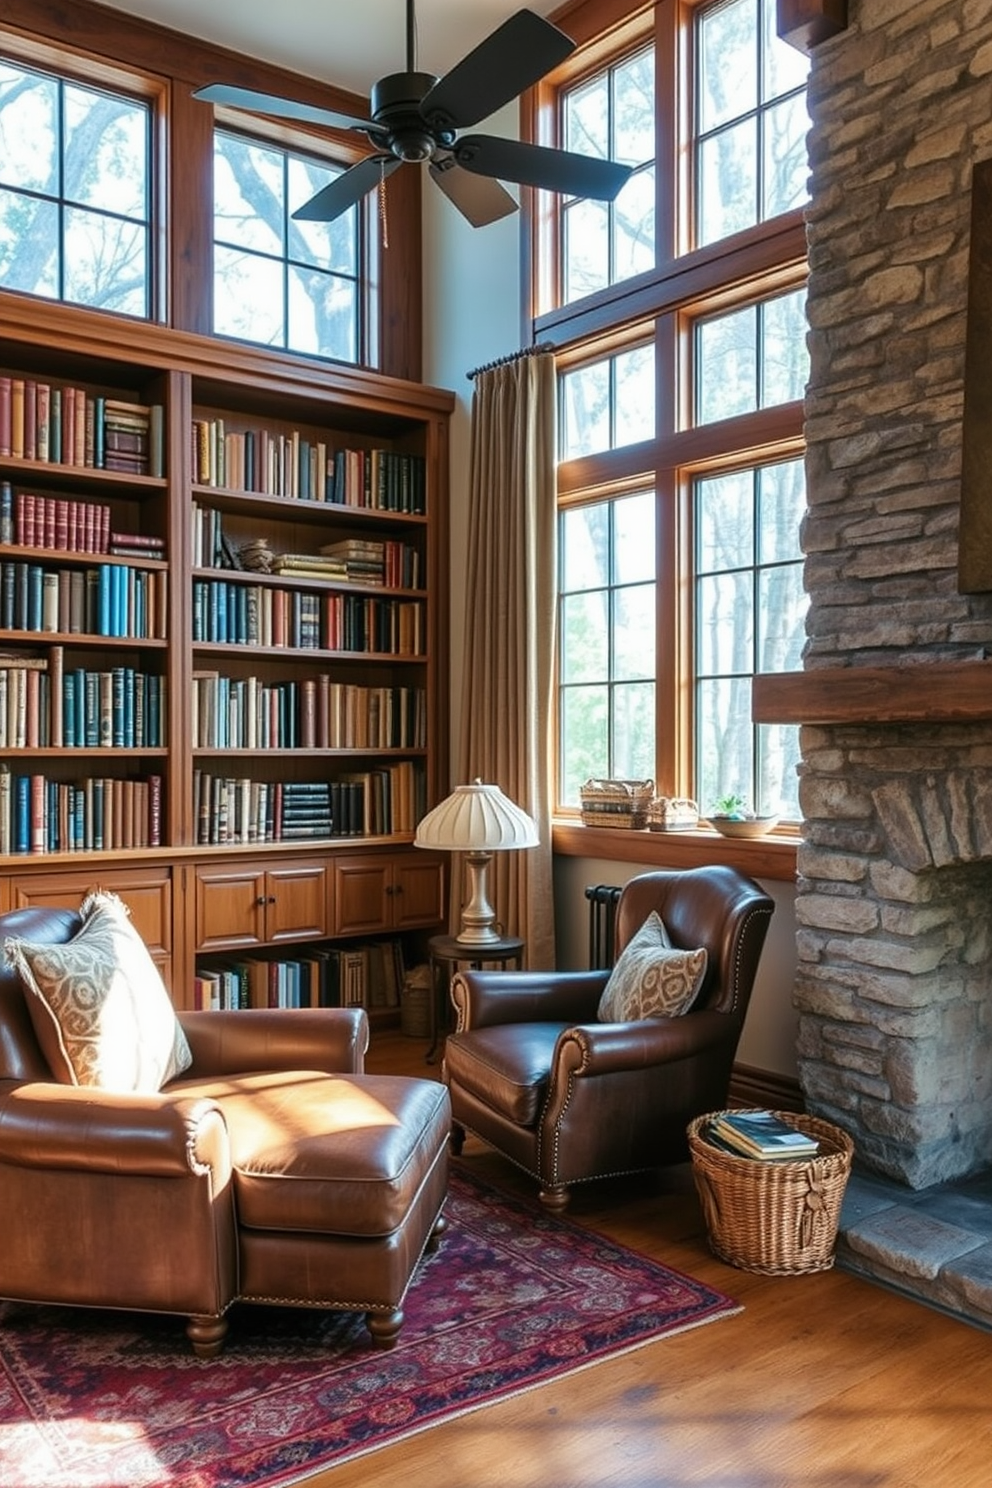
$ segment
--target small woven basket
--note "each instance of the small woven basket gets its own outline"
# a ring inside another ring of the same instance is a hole
[[[771,1275],[794,1275],[832,1268],[841,1206],[852,1163],[853,1142],[840,1128],[819,1118],[788,1112],[774,1112],[780,1119],[819,1141],[820,1151],[815,1157],[790,1161],[761,1161],[729,1153],[708,1142],[705,1133],[714,1113],[695,1118],[687,1128],[694,1181],[705,1219],[711,1249],[718,1257],[741,1269]]]
[[[589,779],[580,789],[581,819],[586,826],[600,826],[639,829],[646,827],[648,807],[654,795],[654,780]]]
[[[698,807],[695,801],[689,798],[672,798],[661,796],[652,800],[647,811],[647,826],[650,831],[667,831],[692,830],[698,826],[699,814]]]

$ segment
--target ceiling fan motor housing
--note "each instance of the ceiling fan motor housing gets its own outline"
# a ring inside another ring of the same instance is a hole
[[[373,121],[385,133],[387,146],[401,160],[415,162],[430,159],[438,145],[450,145],[454,138],[453,132],[433,133],[420,111],[420,103],[438,80],[434,75],[420,72],[405,72],[386,76],[372,86],[370,102]]]

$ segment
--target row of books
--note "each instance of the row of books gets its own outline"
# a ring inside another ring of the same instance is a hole
[[[39,772],[32,775],[13,773],[8,765],[0,763],[0,854],[69,853],[161,846],[162,836],[162,778],[158,774],[137,780],[98,776],[72,782],[54,780]]]
[[[48,383],[29,377],[0,373],[0,457],[110,470],[161,477],[163,473],[163,406],[94,394],[85,389]]]
[[[271,782],[242,777],[217,776],[199,768],[193,771],[193,805],[198,845],[221,845],[337,837],[374,836],[412,832],[426,809],[426,782],[422,766],[403,760],[380,770],[355,773],[324,782]]]
[[[193,642],[334,651],[343,650],[421,656],[424,645],[423,603],[416,600],[394,600],[342,593],[315,593],[221,580],[193,580]]]
[[[396,512],[424,514],[426,510],[426,461],[418,455],[384,449],[333,449],[327,441],[311,439],[298,430],[284,432],[267,429],[232,430],[219,418],[195,418],[192,423],[192,464],[194,481],[199,485]]]
[[[806,1160],[816,1155],[820,1146],[817,1140],[783,1120],[771,1111],[759,1109],[721,1112],[711,1118],[707,1126],[707,1139],[715,1145],[735,1155],[759,1161]]]
[[[327,674],[298,681],[268,683],[257,677],[232,678],[210,669],[193,673],[192,700],[192,742],[194,748],[224,749],[359,749],[422,748],[426,746],[426,695],[423,689],[407,687],[368,687],[334,681]]]
[[[417,546],[394,539],[374,540],[348,538],[323,546],[317,554],[308,555],[310,565],[329,570],[329,576],[336,576],[348,581],[395,588],[423,588],[424,574],[421,554]],[[194,568],[213,567],[236,570],[259,567],[250,561],[253,544],[245,544],[229,536],[222,513],[194,502],[192,506],[192,560]],[[287,556],[271,553],[272,564]],[[302,554],[294,557],[300,563]]]
[[[33,492],[15,491],[8,480],[0,483],[0,543],[62,552],[97,554],[115,552],[120,546],[155,559],[164,557],[164,538],[113,531],[111,509],[108,504],[73,498],[48,496]]]
[[[37,633],[88,634],[105,637],[165,640],[167,632],[167,574],[165,570],[146,570],[123,564],[102,564],[95,568],[49,569],[38,563],[14,560],[0,562],[0,625],[2,629]]]
[[[305,955],[286,959],[247,958],[199,967],[194,980],[194,1007],[228,1011],[265,1007],[290,1009],[346,1006],[389,1009],[397,1007],[405,973],[402,943],[395,937],[378,942],[309,948]]]
[[[62,647],[53,647],[40,666],[15,663],[0,666],[0,748],[159,748],[165,746],[165,677],[122,666],[100,671],[65,667]]]

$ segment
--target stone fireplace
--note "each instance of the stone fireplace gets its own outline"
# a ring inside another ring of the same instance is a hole
[[[802,723],[800,800],[804,816],[797,884],[799,1073],[807,1106],[851,1131],[862,1166],[916,1190],[992,1167],[992,660],[992,583],[959,582],[960,543],[975,536],[962,521],[962,465],[973,167],[992,155],[992,0],[848,0],[846,27],[812,50],[808,308],[811,373],[806,402],[808,513],[803,534],[810,607],[803,673],[756,683],[755,718]],[[969,351],[969,375],[992,378],[992,339],[984,357]],[[992,512],[992,457],[984,508]]]

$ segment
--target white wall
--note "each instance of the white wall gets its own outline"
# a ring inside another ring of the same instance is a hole
[[[471,228],[424,173],[424,377],[427,382],[452,389],[458,398],[451,431],[451,603],[452,759],[456,759],[458,699],[461,693],[467,496],[469,469],[469,422],[472,386],[465,376],[469,370],[520,348],[520,217],[515,215],[480,229]],[[791,1000],[796,958],[793,886],[769,882],[762,885],[777,902],[738,1054],[740,1063],[794,1078],[796,1019]],[[642,867],[592,859],[562,858],[555,863],[556,928],[559,966],[572,969],[587,964],[588,906],[583,893],[587,883],[623,883]],[[483,127],[489,132],[511,136],[516,130],[516,105],[511,105]]]

